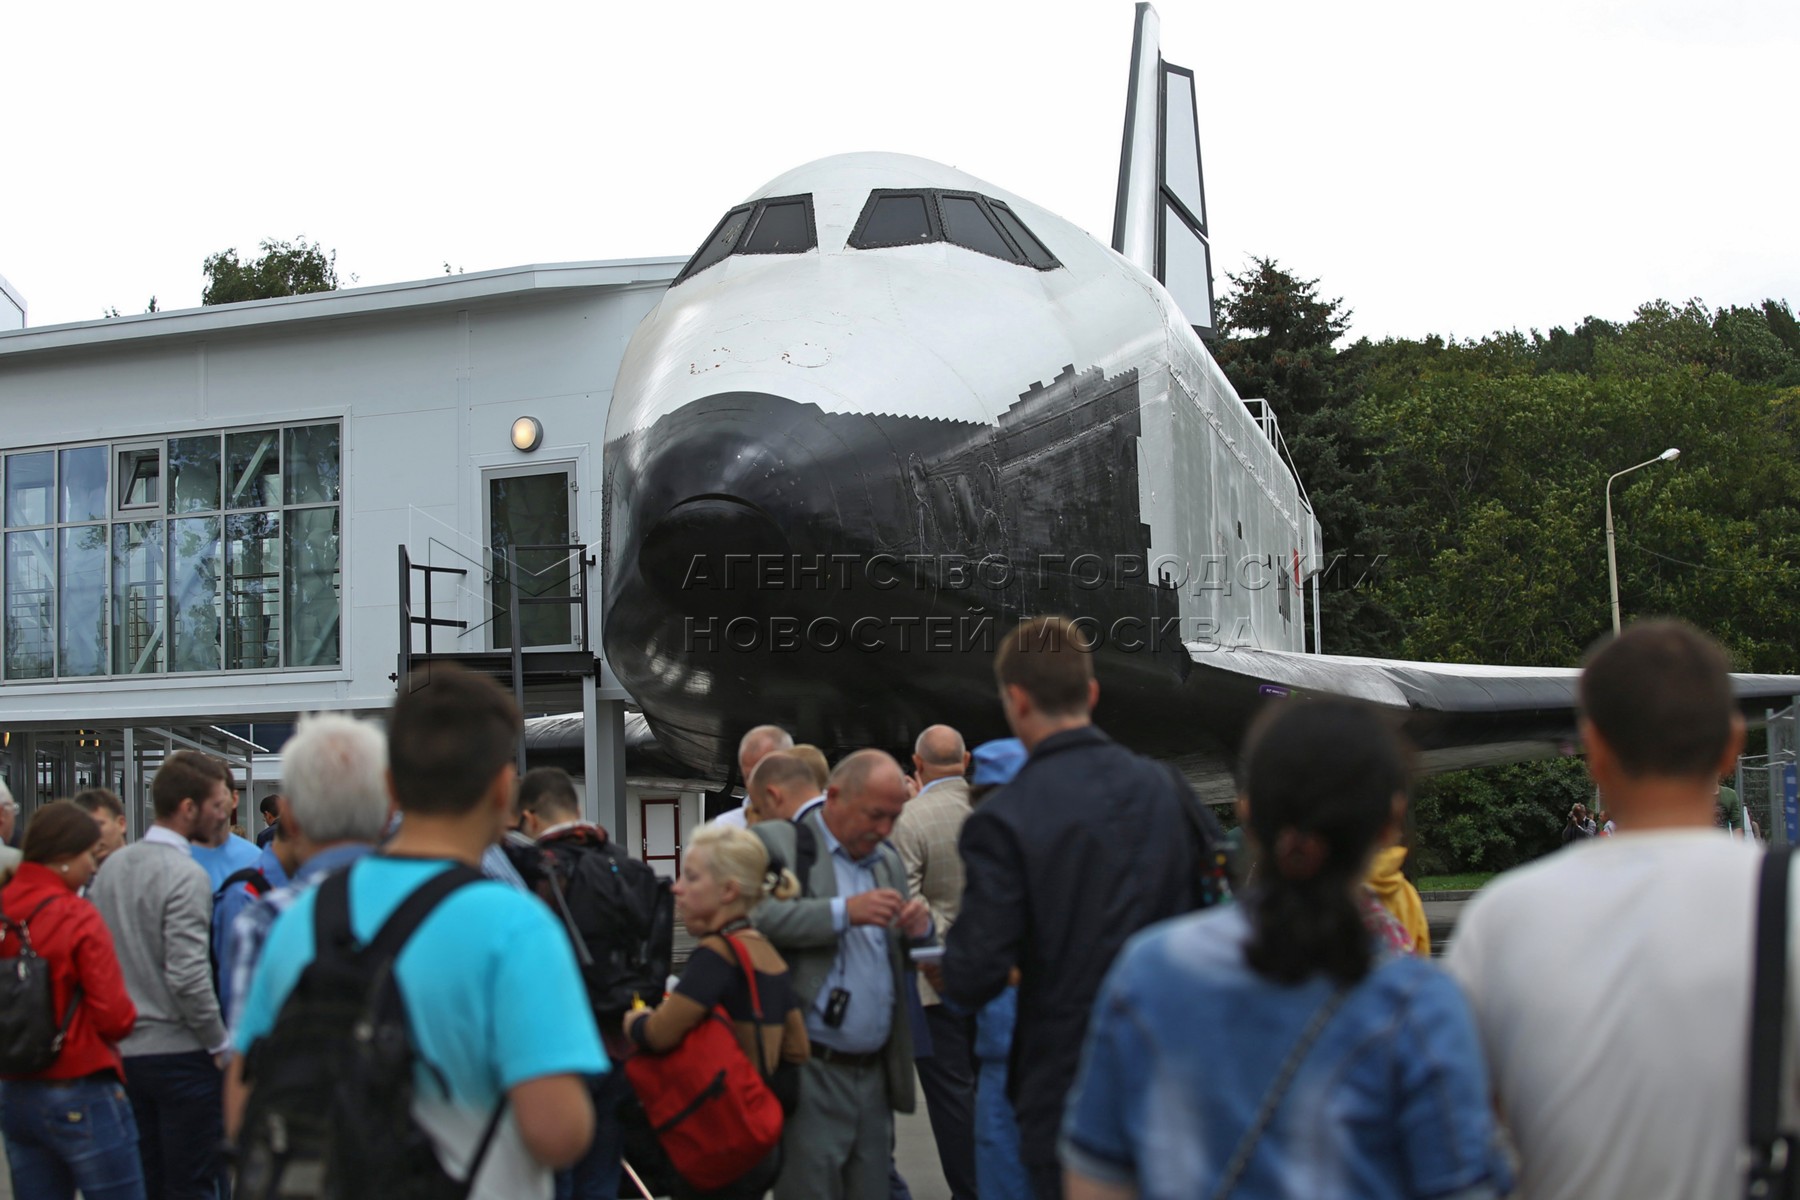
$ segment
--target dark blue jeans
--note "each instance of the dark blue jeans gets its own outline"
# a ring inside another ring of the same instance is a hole
[[[627,1081],[621,1064],[615,1063],[612,1070],[603,1075],[589,1078],[587,1082],[595,1113],[594,1137],[586,1154],[573,1167],[555,1174],[555,1200],[618,1200],[621,1169],[622,1133],[617,1113],[618,1104],[627,1095]]]
[[[139,1158],[137,1126],[123,1086],[111,1076],[65,1081],[9,1080],[0,1103],[0,1133],[4,1134],[15,1200],[72,1200],[78,1188],[86,1200],[145,1200],[146,1195]]]
[[[159,1200],[214,1200],[224,1193],[223,1156],[222,1073],[204,1050],[126,1057],[126,1091],[137,1120],[140,1156],[146,1192]]]

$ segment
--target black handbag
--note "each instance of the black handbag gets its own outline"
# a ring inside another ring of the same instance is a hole
[[[1799,1148],[1793,1131],[1781,1129],[1781,1101],[1786,1068],[1785,1025],[1789,963],[1789,899],[1792,850],[1785,848],[1766,851],[1759,877],[1748,1074],[1748,1132],[1749,1158],[1744,1189],[1749,1200],[1800,1200],[1800,1166],[1792,1157]]]
[[[48,1069],[58,1057],[82,994],[77,984],[60,1024],[56,1018],[51,964],[33,950],[28,925],[55,897],[47,897],[22,921],[15,921],[0,911],[0,930],[16,931],[22,947],[18,957],[0,958],[0,1074],[20,1076],[33,1075]]]

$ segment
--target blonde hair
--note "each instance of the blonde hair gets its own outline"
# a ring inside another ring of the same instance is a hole
[[[785,867],[771,868],[768,850],[760,838],[746,830],[708,823],[694,832],[689,852],[704,852],[709,871],[722,879],[737,881],[746,912],[754,909],[767,895],[781,901],[800,895],[800,884],[793,872]]]

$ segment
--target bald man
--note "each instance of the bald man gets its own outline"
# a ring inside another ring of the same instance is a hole
[[[770,754],[759,762],[748,777],[747,790],[749,794],[748,806],[752,824],[775,820],[791,822],[799,817],[801,808],[821,790],[811,765],[798,754],[790,751]]]
[[[713,820],[713,824],[746,829],[752,815],[748,786],[752,771],[761,760],[770,754],[791,750],[794,744],[792,737],[786,730],[774,725],[760,725],[748,731],[740,740],[737,753],[739,776],[744,783],[746,794],[745,802],[739,808],[728,811]]]
[[[799,1103],[783,1130],[783,1171],[775,1187],[775,1200],[810,1200],[827,1195],[852,1200],[888,1200],[894,1111],[914,1111],[912,1040],[906,1005],[907,944],[932,940],[931,913],[923,900],[910,898],[904,865],[887,839],[907,800],[900,764],[881,750],[862,750],[845,758],[831,775],[823,804],[809,809],[796,823],[772,818],[751,828],[785,864],[800,864],[799,841],[810,838],[815,852],[805,873],[801,898],[765,901],[754,910],[753,923],[787,958],[792,984],[805,1011],[813,1055],[804,1066]],[[758,792],[766,798],[775,769],[757,776]]]
[[[912,761],[919,788],[895,824],[892,841],[906,867],[909,889],[926,900],[940,938],[947,937],[961,907],[965,871],[956,844],[972,808],[965,776],[970,760],[961,734],[952,727],[939,724],[927,728],[916,739]],[[917,1068],[944,1174],[953,1200],[974,1200],[977,1194],[974,1146],[974,1015],[945,1005],[926,979],[920,978],[919,987],[931,1040],[930,1052],[917,1059]]]

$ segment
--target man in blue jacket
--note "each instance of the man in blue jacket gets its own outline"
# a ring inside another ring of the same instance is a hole
[[[950,933],[942,970],[947,995],[973,1009],[1002,992],[1013,965],[1021,972],[1009,1087],[1020,1125],[1021,1156],[1039,1200],[1062,1196],[1056,1142],[1067,1095],[1073,1083],[1093,1001],[1108,969],[1127,938],[1149,924],[1201,907],[1223,893],[1218,827],[1177,774],[1114,743],[1091,722],[1099,690],[1084,638],[1064,617],[1045,617],[1022,624],[1008,636],[996,659],[996,674],[1008,724],[1030,754],[1014,780],[982,803],[967,820],[958,845],[967,876],[961,915]]]

